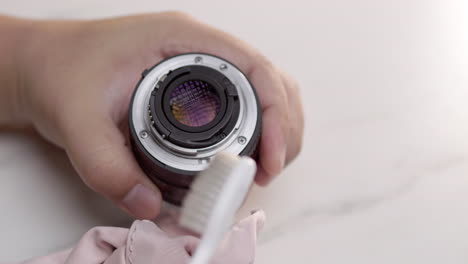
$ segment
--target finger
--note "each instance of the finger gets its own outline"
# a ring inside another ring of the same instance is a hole
[[[259,162],[264,173],[259,173],[256,178],[257,183],[267,184],[276,176],[281,172],[285,165],[287,148],[287,140],[289,137],[289,121],[287,95],[277,72],[267,68],[259,68],[253,72],[251,78],[252,82],[263,88],[257,89],[262,107],[262,125],[262,133],[259,154]]]
[[[101,115],[82,109],[86,113],[73,120],[75,124],[86,124],[86,127],[76,127],[80,125],[70,125],[66,128],[65,137],[65,141],[66,150],[75,168],[88,186],[97,192],[102,194],[109,199],[115,202],[123,209],[138,218],[145,219],[151,219],[158,216],[161,205],[161,195],[158,189],[153,185],[140,168],[134,157],[121,132],[110,118],[106,118]],[[81,118],[87,120],[79,120]]]
[[[255,181],[259,186],[266,186],[271,182],[272,178],[269,173],[267,173],[260,163],[259,165],[258,163]]]
[[[277,107],[270,107],[265,110],[263,114],[263,127],[259,152],[259,164],[260,168],[256,178],[256,182],[261,185],[266,185],[272,181],[275,176],[279,174],[285,165],[287,147],[286,142],[287,135],[283,128],[287,122],[277,109]]]
[[[288,98],[288,118],[289,130],[285,145],[287,145],[285,166],[294,160],[300,152],[302,148],[304,129],[304,118],[302,102],[297,82],[286,73],[280,70],[278,70]],[[268,184],[273,179],[269,173],[261,166],[258,168],[256,180],[259,185],[264,186]]]
[[[179,12],[167,12],[165,17],[167,18],[166,24],[172,25],[167,27],[165,32],[155,35],[154,41],[158,46],[162,56],[167,58],[181,53],[194,52],[203,52],[208,53],[222,57],[232,62],[245,73],[249,73],[254,68],[256,63],[268,61],[261,54],[246,43],[239,39],[229,34],[197,20],[185,13]],[[162,23],[158,19],[155,23]]]
[[[287,143],[286,165],[293,161],[297,157],[300,152],[302,148],[303,143],[304,127],[304,118],[303,107],[298,84],[290,75],[284,72],[280,71],[281,73],[281,78],[287,94],[288,101],[289,125],[289,136],[287,139]]]
[[[262,182],[268,182],[283,169],[285,163],[287,148],[286,144],[289,132],[288,107],[287,94],[279,73],[265,57],[245,43],[226,33],[193,20],[189,23],[183,19],[179,26],[167,39],[167,41],[163,46],[163,52],[162,56],[166,57],[175,55],[184,52],[204,52],[220,56],[232,62],[240,68],[250,79],[258,93],[263,113],[263,123],[260,150],[260,158],[259,162],[264,172],[261,177],[267,179],[257,179]]]

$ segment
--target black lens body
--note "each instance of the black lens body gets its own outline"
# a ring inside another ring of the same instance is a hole
[[[211,147],[223,141],[235,128],[236,124],[241,116],[239,115],[240,109],[239,94],[235,84],[219,70],[201,65],[189,65],[170,70],[158,80],[150,94],[149,105],[134,105],[134,98],[137,90],[147,73],[159,65],[158,64],[143,72],[142,77],[134,92],[129,109],[129,123],[131,144],[136,158],[143,170],[162,192],[163,199],[175,205],[180,205],[198,171],[178,169],[168,165],[153,157],[138,138],[142,135],[135,129],[132,110],[136,107],[146,108],[154,133],[158,133],[161,137],[174,145],[189,149],[197,150]],[[257,104],[257,114],[256,125],[253,135],[239,154],[255,157],[257,147],[259,143],[261,127],[261,113],[257,96],[252,86]],[[209,113],[210,119],[204,119],[203,125],[191,125],[186,122],[181,122],[181,117],[174,114],[182,113],[184,118],[189,115],[192,119],[183,120],[197,120],[198,116],[206,117]],[[175,106],[175,93],[182,102],[189,102],[180,106]],[[184,93],[178,93],[179,89]]]

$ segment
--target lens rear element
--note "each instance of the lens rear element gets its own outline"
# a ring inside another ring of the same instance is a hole
[[[189,127],[200,127],[206,125],[215,119],[220,110],[220,98],[215,90],[209,83],[199,80],[188,80],[176,87],[172,92],[170,96],[169,103],[172,114],[177,121]]]

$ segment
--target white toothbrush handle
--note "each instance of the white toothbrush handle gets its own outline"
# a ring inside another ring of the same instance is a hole
[[[254,179],[256,171],[256,163],[250,158],[246,157],[242,157],[240,161],[232,172],[224,186],[218,201],[212,212],[205,231],[202,236],[201,241],[192,259],[191,264],[208,264],[213,256],[219,244],[222,240],[234,221],[235,215],[242,204]]]

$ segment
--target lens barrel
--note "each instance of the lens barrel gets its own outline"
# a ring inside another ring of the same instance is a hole
[[[222,150],[238,155],[255,156],[260,137],[261,125],[261,114],[260,105],[254,88],[242,72],[230,62],[212,55],[199,53],[189,53],[168,58],[142,73],[142,78],[135,89],[129,108],[129,124],[132,149],[141,167],[148,176],[160,188],[164,200],[176,205],[180,205],[196,175],[208,166],[211,159]]]

